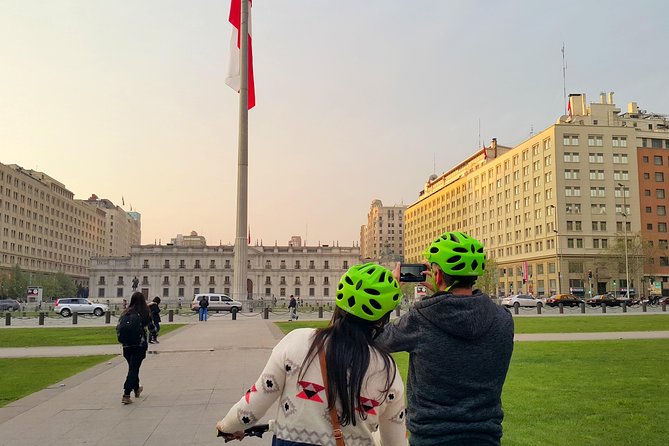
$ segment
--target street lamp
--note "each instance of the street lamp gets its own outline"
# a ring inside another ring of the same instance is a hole
[[[626,197],[625,186],[621,183],[617,183],[621,190],[623,197],[623,210],[622,214],[625,218],[624,225],[624,246],[625,258],[626,280],[626,298],[629,299],[629,291],[630,287],[629,274],[628,249],[628,244],[627,221],[628,216],[627,214]]]
[[[554,225],[553,232],[555,233],[556,243],[557,270],[557,294],[561,294],[561,278],[560,259],[559,242],[558,221],[557,210],[556,206],[551,204],[549,207],[554,209]]]

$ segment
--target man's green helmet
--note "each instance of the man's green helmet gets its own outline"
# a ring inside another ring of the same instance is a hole
[[[424,252],[424,256],[430,264],[435,263],[439,266],[444,273],[450,276],[466,276],[473,277],[482,275],[485,268],[485,256],[482,244],[477,240],[461,232],[446,232],[432,243]]]
[[[352,266],[342,277],[339,283],[336,298],[336,305],[343,310],[360,318],[369,321],[377,321],[397,307],[400,302],[402,293],[399,284],[390,271],[382,266],[374,263],[366,263]]]

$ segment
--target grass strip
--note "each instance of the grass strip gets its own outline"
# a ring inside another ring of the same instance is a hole
[[[34,358],[0,359],[0,400],[0,408],[12,402],[57,383],[69,377],[100,363],[110,360],[115,355],[99,355],[95,356],[46,358]]]
[[[0,329],[0,347],[4,348],[13,347],[34,347],[57,346],[73,346],[106,345],[117,344],[116,333],[114,325],[99,327],[52,327],[30,328],[14,328]],[[164,335],[187,324],[161,324],[160,336]]]

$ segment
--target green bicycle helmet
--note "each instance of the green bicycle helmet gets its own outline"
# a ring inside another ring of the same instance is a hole
[[[485,262],[486,258],[483,249],[483,245],[477,240],[461,232],[446,232],[432,243],[424,252],[424,256],[430,264],[436,263],[446,275],[457,277],[458,276],[474,277],[482,275],[485,268]]]
[[[336,305],[343,310],[360,318],[369,321],[377,321],[397,307],[400,302],[402,293],[399,284],[388,269],[374,263],[366,263],[352,266],[342,277],[339,283],[336,298]]]

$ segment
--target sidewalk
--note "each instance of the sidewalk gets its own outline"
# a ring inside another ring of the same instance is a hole
[[[234,321],[220,320],[192,324],[161,338],[161,343],[152,345],[140,373],[144,390],[143,395],[128,406],[121,405],[122,386],[127,370],[125,359],[118,357],[0,409],[0,446],[95,445],[223,445],[223,440],[215,437],[215,424],[255,381],[275,344],[283,336],[272,322],[255,318]],[[119,346],[65,347],[38,348],[43,354],[45,350],[69,354],[73,351],[88,354],[109,353],[109,347],[119,352]],[[269,438],[248,438],[243,441],[246,446],[269,444]],[[22,350],[33,357],[34,349],[0,349],[5,350]]]

